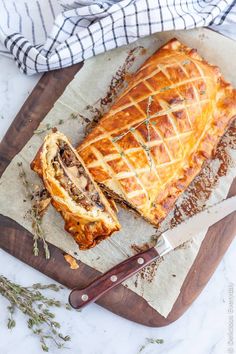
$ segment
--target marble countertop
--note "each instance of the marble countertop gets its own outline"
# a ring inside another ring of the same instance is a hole
[[[55,310],[58,319],[62,324],[62,332],[70,335],[72,339],[68,344],[68,349],[60,351],[64,353],[79,354],[138,354],[142,346],[146,343],[146,338],[163,339],[164,344],[148,344],[141,352],[145,354],[217,354],[232,353],[231,348],[227,343],[230,324],[228,309],[232,299],[232,289],[236,284],[235,266],[236,242],[234,241],[214,275],[202,293],[188,311],[177,321],[167,327],[159,328],[150,328],[125,320],[94,304],[79,313],[60,309]],[[12,61],[6,58],[0,57],[0,138],[1,140],[18,111],[38,80],[40,76],[28,77],[22,75]],[[42,353],[39,343],[38,338],[32,335],[26,324],[24,316],[19,313],[16,314],[16,326],[12,331],[5,328],[8,315],[6,308],[7,302],[4,298],[0,297],[0,354],[22,354],[26,352],[33,354]],[[0,250],[0,273],[21,284],[27,285],[38,282],[50,284],[51,280],[42,274],[34,270]],[[61,300],[67,301],[68,291],[63,289],[58,296]],[[61,353],[56,349],[51,347],[49,353]]]

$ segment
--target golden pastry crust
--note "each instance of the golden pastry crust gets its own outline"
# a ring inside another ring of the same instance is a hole
[[[108,112],[77,149],[95,180],[115,199],[120,200],[156,226],[168,213],[173,207],[177,199],[185,190],[194,178],[200,171],[204,162],[210,157],[220,138],[224,133],[229,123],[236,114],[236,90],[224,80],[218,68],[209,64],[194,50],[173,39],[149,58],[137,72],[129,80],[127,88]]]
[[[42,146],[31,164],[31,168],[40,175],[43,180],[45,186],[52,198],[52,204],[61,214],[65,221],[65,228],[74,238],[79,245],[81,249],[87,249],[96,245],[97,243],[111,235],[114,231],[118,231],[120,226],[114,211],[105,197],[93,179],[76,150],[71,145],[68,140],[62,133],[57,132],[53,132],[46,136]]]

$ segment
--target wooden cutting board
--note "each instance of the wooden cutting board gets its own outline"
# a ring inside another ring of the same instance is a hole
[[[179,318],[188,308],[201,292],[214,272],[236,234],[236,218],[234,213],[210,228],[202,244],[198,255],[185,280],[180,293],[169,315],[166,319],[148,305],[144,299],[122,285],[118,286],[100,299],[97,303],[115,313],[130,320],[149,326],[158,327],[167,325]],[[18,114],[9,129],[0,145],[0,177],[13,158],[23,147],[31,137],[34,131],[81,67],[82,63],[66,69],[45,74],[38,83]],[[51,259],[47,262],[43,256],[34,257],[32,253],[32,235],[17,223],[6,217],[0,215],[0,247],[4,250],[53,279],[70,288],[77,286],[83,287],[98,276],[99,272],[80,262],[78,270],[71,270],[64,259],[62,251],[50,244]],[[229,193],[230,197],[236,194],[236,180],[234,180]]]

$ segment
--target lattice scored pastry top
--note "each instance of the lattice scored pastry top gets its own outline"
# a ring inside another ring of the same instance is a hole
[[[214,148],[226,129],[229,123],[236,114],[236,91],[223,78],[217,67],[210,65],[198,55],[196,51],[182,44],[178,40],[173,39],[148,59],[133,77],[129,79],[128,86],[124,93],[120,96],[109,112],[101,119],[99,123],[78,148],[79,153],[93,177],[112,197],[139,213],[150,222],[156,225],[162,220],[173,207],[176,200],[200,171],[204,161],[210,157]]]

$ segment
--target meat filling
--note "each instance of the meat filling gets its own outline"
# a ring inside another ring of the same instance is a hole
[[[107,197],[111,198],[112,200],[117,202],[121,205],[126,209],[133,212],[137,215],[139,216],[139,214],[137,210],[127,201],[123,199],[122,198],[122,197],[117,194],[106,187],[103,183],[99,183],[99,185]]]
[[[67,143],[59,139],[58,146],[58,153],[55,157],[52,162],[55,172],[55,177],[69,194],[76,203],[79,204],[87,210],[89,210],[95,206],[103,211],[105,208],[95,187],[91,180],[87,174],[83,166],[78,159]]]

